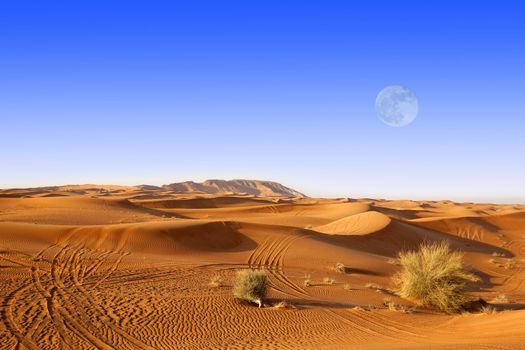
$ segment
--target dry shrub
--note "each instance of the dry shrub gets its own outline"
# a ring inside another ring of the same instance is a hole
[[[296,307],[292,304],[289,302],[285,300],[278,302],[274,304],[273,303],[273,308],[276,309],[295,309]]]
[[[399,263],[398,259],[389,258],[387,261],[388,264],[395,265],[399,265]]]
[[[480,313],[489,314],[496,314],[497,312],[497,311],[494,307],[489,305],[485,305],[484,307],[483,305],[480,311],[482,312]]]
[[[507,269],[512,269],[516,267],[516,263],[515,259],[507,259],[504,265],[504,268]]]
[[[339,262],[337,264],[336,262],[335,268],[334,268],[336,272],[341,273],[346,273],[347,270],[344,264]]]
[[[451,251],[449,244],[445,242],[439,243],[425,243],[421,245],[418,251],[403,252],[398,255],[402,269],[393,277],[396,287],[395,292],[400,296],[414,301],[423,306],[432,306],[449,313],[459,311],[468,300],[466,281],[478,281],[479,279],[468,271],[463,263],[461,253]]]
[[[508,303],[508,299],[506,295],[506,294],[501,293],[503,294],[499,294],[495,299],[494,297],[494,302],[503,303]]]
[[[327,284],[331,285],[335,283],[335,279],[334,279],[330,277],[324,277],[323,280],[324,283]]]
[[[378,290],[383,288],[382,287],[375,283],[368,283],[364,286],[369,289],[374,289]]]
[[[259,270],[239,270],[237,273],[233,289],[233,293],[235,298],[255,303],[261,308],[263,298],[266,296],[268,284],[267,281],[267,275],[265,271]]]
[[[215,275],[211,277],[209,284],[210,287],[214,287],[214,288],[222,286],[224,282],[223,278],[219,275]]]
[[[312,283],[310,278],[306,278],[308,279],[305,279],[303,283],[304,287],[310,287]]]
[[[344,287],[343,285],[344,290],[350,291],[351,289],[351,285],[347,283],[345,285],[344,283]]]

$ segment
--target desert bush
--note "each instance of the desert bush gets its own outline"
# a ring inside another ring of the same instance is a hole
[[[335,283],[335,279],[334,279],[330,277],[324,277],[323,280],[324,283],[326,284],[333,285],[331,284]]]
[[[310,287],[311,285],[311,279],[307,278],[308,279],[305,279],[303,283],[304,287]]]
[[[343,285],[344,290],[348,290],[347,291],[351,290],[351,285],[347,283]]]
[[[399,261],[397,259],[389,258],[387,261],[388,264],[395,265],[399,265]]]
[[[506,294],[501,293],[503,294],[500,294],[495,298],[494,299],[495,302],[502,303],[508,303],[508,299],[506,295]]]
[[[494,307],[489,305],[485,305],[484,307],[483,305],[480,311],[482,312],[480,313],[489,314],[496,314],[497,312],[497,311]]]
[[[260,307],[262,306],[262,301],[267,292],[267,275],[265,271],[259,270],[241,270],[237,272],[234,284],[233,293],[235,298],[255,303]]]
[[[211,277],[209,284],[210,287],[218,287],[222,286],[224,282],[223,278],[219,275],[215,275]]]
[[[371,289],[382,289],[382,287],[377,284],[373,283],[367,283],[365,286],[366,288]]]
[[[446,312],[455,312],[461,310],[462,306],[469,300],[466,283],[468,281],[478,281],[479,279],[468,271],[462,261],[462,254],[458,252],[452,252],[447,242],[421,244],[418,251],[403,252],[399,254],[401,269],[393,278],[396,287],[395,292],[400,296],[412,300],[421,305],[435,307]]]
[[[516,263],[515,259],[507,259],[504,266],[505,269],[512,269],[516,267]]]
[[[339,273],[346,273],[346,268],[344,264],[339,262],[340,263],[336,263],[335,267],[335,271]]]

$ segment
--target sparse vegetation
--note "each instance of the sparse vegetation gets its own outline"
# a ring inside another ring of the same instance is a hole
[[[515,259],[509,259],[505,262],[504,267],[506,269],[512,269],[516,267],[516,263]]]
[[[347,291],[351,290],[351,285],[347,283],[346,284],[345,283],[343,287],[345,291],[346,289]]]
[[[310,287],[312,284],[311,276],[310,274],[306,274],[304,277],[305,279],[303,283],[304,287]]]
[[[222,286],[224,282],[223,278],[219,275],[215,275],[211,277],[209,284],[210,287],[214,287],[214,288]]]
[[[492,255],[494,257],[505,257],[505,254],[496,252],[493,252]]]
[[[414,301],[421,305],[435,307],[446,312],[458,312],[465,303],[469,301],[466,282],[480,280],[468,271],[462,261],[462,254],[458,252],[452,252],[447,242],[421,244],[418,251],[401,252],[399,258],[402,269],[393,278],[396,287],[395,291],[400,296]]]
[[[335,271],[339,273],[346,273],[346,269],[347,270],[344,264],[339,262],[337,263],[336,263],[335,267]]]
[[[304,287],[309,287],[313,284],[311,284],[311,279],[305,279],[303,283]]]
[[[497,312],[497,311],[494,307],[489,305],[484,305],[486,306],[482,306],[480,312],[486,314],[496,314]]]
[[[506,295],[506,294],[501,293],[503,294],[499,294],[495,299],[494,297],[494,302],[503,303],[508,303],[508,299]]]
[[[392,300],[390,297],[387,297],[383,299],[383,304],[391,311],[395,311],[397,310],[396,305]]]
[[[395,265],[399,265],[399,260],[397,259],[389,258],[387,261],[388,264]]]
[[[330,277],[324,277],[323,280],[324,283],[327,284],[331,285],[335,283],[335,279]]]
[[[288,302],[289,301],[284,300],[277,303],[273,304],[273,308],[278,309],[292,308],[293,309],[296,307]]]
[[[234,285],[233,292],[235,298],[255,303],[260,307],[262,306],[262,301],[267,292],[267,275],[265,271],[259,270],[239,270],[237,273]]]
[[[410,308],[404,305],[395,304],[393,301],[391,297],[385,297],[383,300],[383,305],[387,307],[390,311],[399,311],[405,313],[414,313],[415,309],[415,307]]]
[[[371,289],[379,290],[383,289],[382,287],[375,283],[367,283],[365,286],[366,288]]]

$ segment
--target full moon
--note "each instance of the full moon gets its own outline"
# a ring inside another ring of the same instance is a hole
[[[419,109],[417,96],[408,88],[398,85],[391,85],[382,89],[376,97],[375,106],[380,119],[386,124],[393,127],[400,127],[405,126],[413,122],[417,115]]]

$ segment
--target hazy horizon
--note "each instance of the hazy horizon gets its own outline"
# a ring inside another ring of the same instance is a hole
[[[135,2],[57,2],[50,3],[0,3],[0,44],[4,51],[0,59],[0,119],[2,123],[0,188],[28,187],[88,183],[103,184],[161,184],[190,180],[245,178],[276,181],[314,197],[355,197],[421,199],[442,199],[514,203],[525,202],[523,181],[525,145],[522,86],[525,79],[525,28],[522,6],[512,3],[466,5],[448,1],[431,4],[392,3],[376,4],[352,4],[342,1],[315,3],[292,1],[249,3],[236,1],[187,3],[155,1],[142,5]],[[398,84],[411,88],[419,98],[419,115],[412,124],[398,129],[383,124],[374,110],[375,97],[384,86]]]

